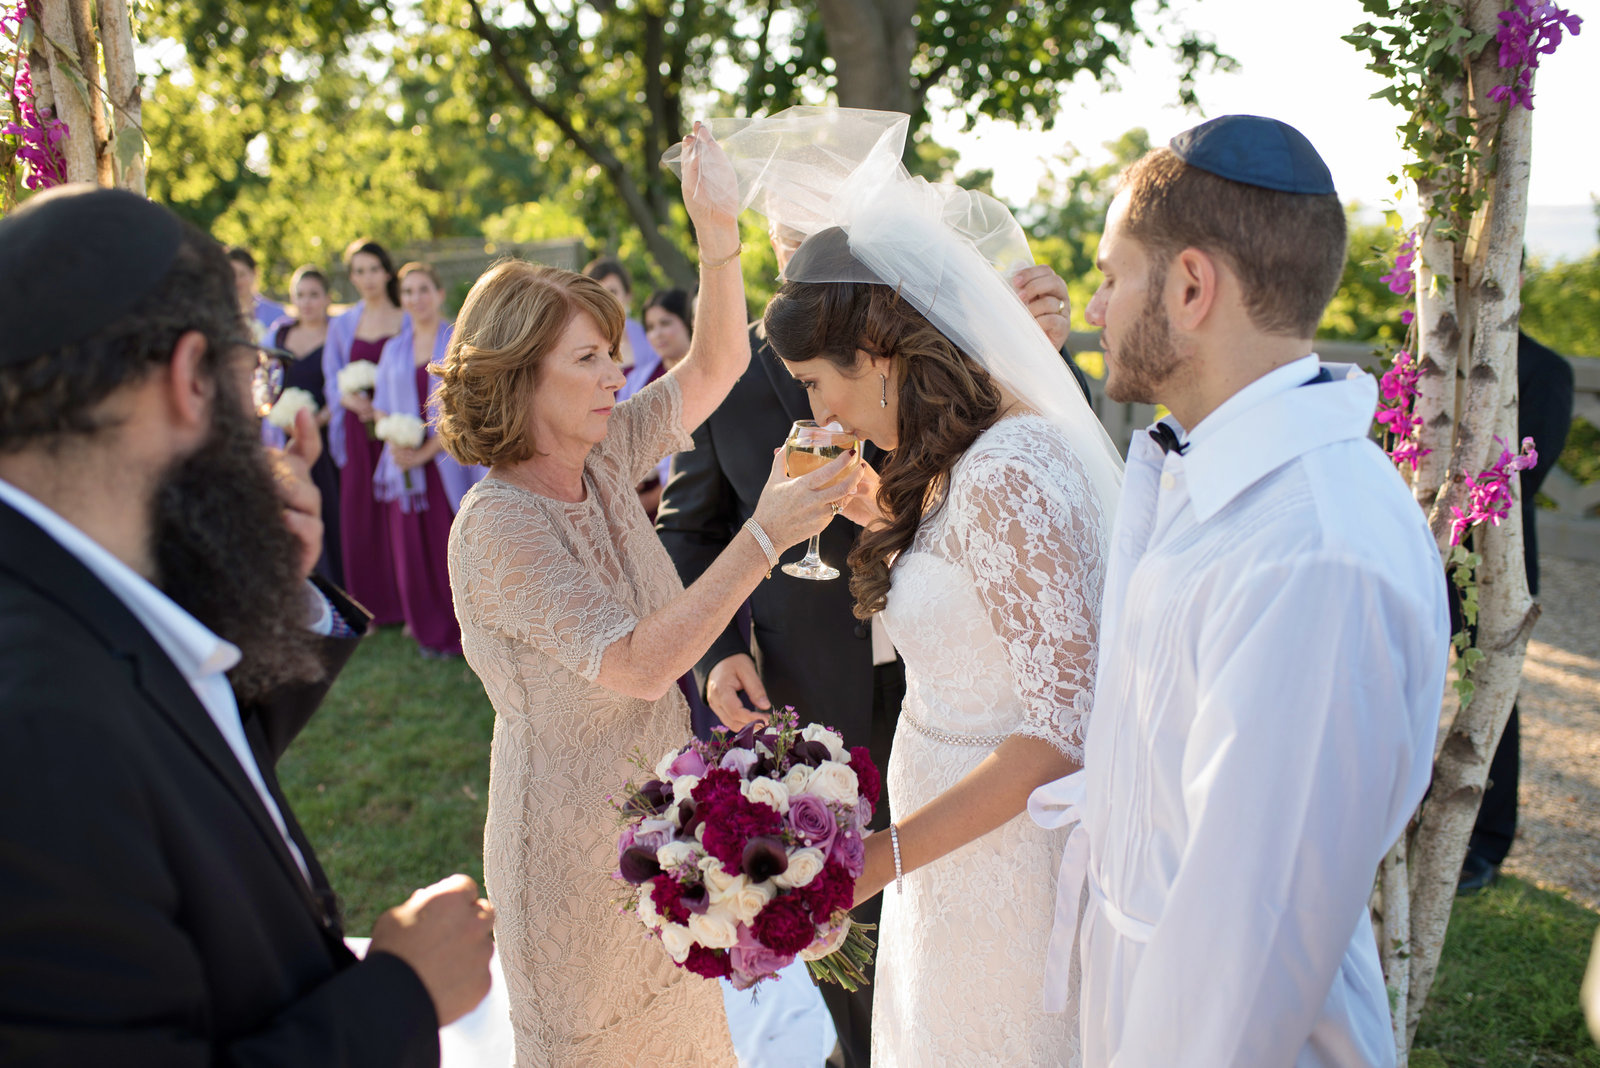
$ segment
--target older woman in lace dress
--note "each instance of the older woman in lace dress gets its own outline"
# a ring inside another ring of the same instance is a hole
[[[733,1065],[719,987],[678,968],[634,918],[619,915],[615,882],[617,822],[608,797],[638,772],[629,760],[636,751],[653,758],[689,737],[687,706],[674,681],[696,662],[783,550],[821,529],[856,486],[854,476],[826,486],[856,461],[847,456],[804,478],[784,480],[779,459],[752,521],[700,580],[684,590],[633,489],[664,455],[691,447],[690,433],[720,402],[749,364],[738,228],[727,161],[708,134],[698,133],[686,145],[685,199],[700,242],[702,325],[683,363],[624,402],[614,400],[625,378],[614,357],[623,329],[622,308],[597,281],[516,261],[499,264],[467,296],[440,376],[440,437],[458,461],[488,464],[491,473],[465,496],[449,541],[451,583],[466,658],[482,680],[496,712],[485,845],[485,883],[498,911],[497,937],[510,996],[519,1065]]]

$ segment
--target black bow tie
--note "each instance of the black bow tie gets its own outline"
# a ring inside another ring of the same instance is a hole
[[[1175,452],[1181,456],[1186,452],[1189,444],[1180,442],[1176,433],[1168,424],[1161,422],[1149,431],[1149,435],[1162,450],[1164,454]]]

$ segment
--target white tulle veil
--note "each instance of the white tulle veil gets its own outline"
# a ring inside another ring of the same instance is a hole
[[[804,282],[871,281],[897,286],[902,297],[1011,392],[1063,429],[1091,480],[1107,526],[1114,514],[1122,478],[1122,460],[1063,361],[1010,285],[1011,274],[1034,263],[1023,232],[1005,205],[984,194],[913,178],[900,163],[910,120],[901,113],[822,107],[792,107],[766,118],[715,118],[706,123],[732,163],[738,184],[738,203],[806,236],[837,226],[848,238],[848,254],[813,255],[804,243],[785,271],[785,279]],[[662,161],[677,170],[681,146],[670,150]]]

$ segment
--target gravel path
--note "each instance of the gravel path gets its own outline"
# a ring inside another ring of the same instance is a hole
[[[1546,557],[1541,562],[1541,615],[1528,649],[1520,697],[1521,735],[1521,773],[1518,835],[1503,870],[1546,887],[1563,890],[1591,908],[1600,909],[1600,565]]]

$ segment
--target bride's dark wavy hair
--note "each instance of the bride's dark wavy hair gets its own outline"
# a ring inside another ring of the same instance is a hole
[[[765,331],[774,350],[790,363],[825,358],[849,377],[855,377],[857,349],[890,357],[897,400],[897,447],[883,463],[877,500],[889,523],[863,532],[849,558],[856,617],[864,619],[884,607],[890,584],[890,560],[910,547],[925,516],[931,518],[943,504],[952,468],[979,435],[996,421],[1002,400],[998,386],[982,367],[936,328],[890,285],[862,282],[784,282],[763,316]]]

